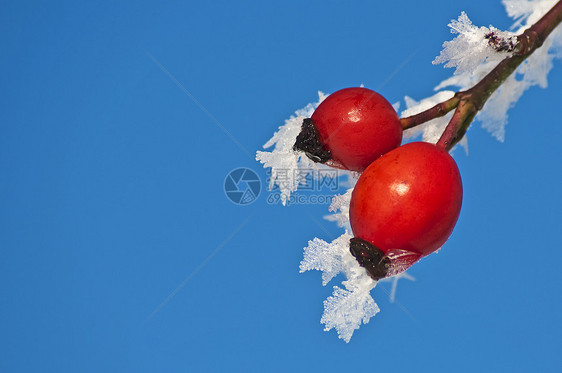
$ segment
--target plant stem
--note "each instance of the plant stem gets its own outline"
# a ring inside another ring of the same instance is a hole
[[[442,116],[456,108],[455,112],[437,145],[449,150],[463,137],[477,112],[481,109],[492,94],[511,74],[520,64],[542,45],[544,41],[562,20],[562,0],[560,0],[538,21],[524,32],[518,36],[514,54],[504,59],[476,85],[465,91],[457,92],[454,97],[418,114],[400,119],[403,129],[411,128],[432,119]]]
[[[442,102],[427,110],[412,116],[400,119],[401,125],[404,130],[410,128],[411,128],[428,121],[445,115],[453,109],[456,108],[459,102],[459,98],[456,95],[451,98],[443,102]]]

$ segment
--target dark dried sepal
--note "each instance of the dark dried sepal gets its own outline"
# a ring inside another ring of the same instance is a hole
[[[319,134],[314,121],[310,118],[304,118],[300,132],[292,149],[298,151],[303,151],[307,156],[309,158],[315,162],[320,163],[324,163],[331,159],[331,154],[329,150],[327,150],[321,142]]]
[[[391,269],[391,261],[381,250],[369,242],[360,238],[355,237],[350,240],[350,252],[356,259],[360,265],[366,269],[371,278],[378,280],[387,277],[390,269]]]
[[[496,33],[492,31],[485,35],[485,37],[488,41],[488,44],[497,51],[500,52],[504,51],[509,52],[513,52],[517,45],[517,41],[515,37],[505,38],[500,37]]]

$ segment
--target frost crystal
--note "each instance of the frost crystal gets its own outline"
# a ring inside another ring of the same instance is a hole
[[[431,97],[417,102],[408,97],[404,98],[408,109],[401,113],[405,116],[412,115],[445,100],[435,101],[440,94],[446,96],[451,93],[442,89],[449,87],[456,87],[460,90],[466,90],[477,83],[503,59],[513,53],[509,51],[498,52],[491,44],[490,36],[507,44],[515,44],[515,37],[533,24],[555,4],[557,0],[502,0],[508,15],[516,21],[512,27],[516,32],[501,31],[493,27],[475,27],[464,12],[449,24],[452,33],[459,35],[443,44],[443,50],[433,63],[456,68],[453,76],[438,84],[435,88],[438,93]],[[544,89],[547,85],[547,76],[553,65],[553,59],[562,57],[562,28],[558,26],[546,40],[541,48],[537,49],[494,93],[476,117],[483,127],[500,141],[504,141],[508,112],[528,88],[538,85]],[[419,130],[405,132],[407,138],[414,137],[421,132],[424,141],[436,142],[451,115],[444,118],[438,118],[420,126]],[[467,149],[466,135],[460,143]]]
[[[271,168],[269,189],[272,189],[275,185],[279,186],[282,204],[285,205],[292,192],[296,191],[298,187],[305,179],[308,173],[319,174],[311,171],[324,167],[312,161],[301,152],[297,152],[293,150],[293,146],[300,131],[303,119],[311,116],[315,108],[325,99],[326,95],[319,91],[319,100],[315,103],[310,103],[302,109],[296,111],[294,115],[289,118],[285,122],[273,136],[264,146],[265,149],[275,146],[271,152],[263,151],[257,151],[256,160],[264,164],[265,168]],[[296,172],[300,170],[303,172]]]
[[[533,86],[537,85],[543,88],[547,87],[547,76],[553,66],[553,59],[562,57],[562,27],[557,27],[545,41],[542,46],[538,49],[518,67],[516,71],[506,80],[490,98],[482,111],[475,117],[482,122],[482,126],[501,142],[505,139],[505,126],[507,122],[507,112],[519,99],[526,90]],[[518,20],[512,27],[519,27],[518,33],[522,32],[534,23],[557,2],[552,0],[534,1],[504,0],[503,2],[510,16]]]
[[[385,282],[392,282],[390,296],[390,302],[394,303],[395,301],[397,286],[398,280],[399,280],[403,278],[411,281],[415,281],[415,278],[406,272],[402,272],[392,277],[386,278],[385,278],[378,281]]]
[[[346,289],[335,286],[332,296],[324,301],[324,311],[321,321],[325,326],[326,332],[335,327],[339,337],[345,341],[349,342],[355,330],[359,328],[362,323],[367,323],[371,317],[378,313],[379,309],[369,293],[378,283],[370,278],[364,268],[360,267],[358,263],[349,252],[349,242],[353,236],[347,232],[330,243],[317,238],[309,242],[308,246],[304,250],[304,258],[300,264],[300,273],[310,270],[319,270],[323,272],[322,279],[324,286],[338,274],[343,273],[347,279],[341,283]]]
[[[330,331],[333,327],[337,330],[339,337],[348,343],[353,335],[354,330],[359,328],[361,323],[368,323],[371,317],[377,314],[380,310],[369,293],[368,287],[365,291],[350,291],[334,286],[334,294],[324,301],[325,310],[320,322],[325,324],[325,331]]]
[[[325,219],[331,221],[335,221],[340,227],[345,228],[351,231],[351,228],[349,222],[349,207],[351,199],[353,188],[349,188],[345,194],[341,195],[335,195],[329,208],[329,211],[334,213],[333,214],[325,216]]]
[[[323,286],[327,285],[337,274],[344,271],[343,264],[344,258],[349,252],[349,240],[354,236],[346,233],[330,243],[315,237],[304,250],[304,257],[300,264],[300,273],[310,270],[318,270],[323,272],[322,277]]]
[[[508,16],[516,21],[512,27],[513,29],[518,28],[517,34],[521,32],[537,21],[549,10],[553,7],[557,0],[502,0]]]
[[[492,26],[488,27],[478,27],[474,26],[464,11],[457,20],[453,20],[449,25],[452,33],[459,34],[456,38],[451,41],[444,42],[443,46],[444,48],[439,56],[434,59],[433,64],[445,64],[445,67],[456,67],[455,75],[465,73],[473,74],[475,68],[485,63],[492,67],[512,53],[510,52],[499,52],[490,45],[489,38],[492,34],[496,38],[515,44],[516,39],[513,33],[501,31]]]

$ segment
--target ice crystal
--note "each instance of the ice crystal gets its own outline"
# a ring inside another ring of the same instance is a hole
[[[513,33],[499,30],[492,26],[488,27],[480,27],[474,26],[464,11],[457,20],[453,20],[449,25],[451,32],[458,35],[454,40],[444,42],[442,51],[439,56],[434,59],[433,64],[445,64],[444,67],[456,67],[455,75],[466,73],[473,74],[475,68],[485,63],[491,67],[512,53],[507,51],[499,52],[494,48],[490,42],[490,36],[503,40],[507,43],[515,44],[516,39]]]
[[[515,22],[512,26],[512,29],[517,29],[517,33],[521,32],[537,21],[549,10],[553,7],[557,0],[501,0],[509,17],[515,20]]]
[[[360,267],[358,263],[350,253],[349,248],[350,240],[353,236],[346,231],[345,233],[330,243],[317,238],[313,239],[304,250],[304,258],[300,265],[300,273],[310,270],[322,270],[322,282],[325,287],[337,274],[343,273],[347,279],[341,283],[345,287],[334,286],[333,294],[324,301],[324,312],[321,319],[326,331],[335,328],[339,337],[348,343],[355,330],[359,328],[362,323],[366,324],[372,316],[379,312],[379,308],[369,293],[378,283],[370,278],[364,268]]]
[[[516,32],[500,31],[492,26],[488,27],[475,27],[464,12],[449,24],[453,33],[459,34],[456,38],[443,44],[444,48],[440,55],[435,59],[433,63],[444,63],[446,67],[456,67],[454,75],[434,87],[436,91],[449,87],[456,87],[460,90],[465,90],[471,87],[479,81],[503,59],[512,53],[507,51],[499,52],[492,47],[488,36],[492,34],[499,40],[503,40],[510,44],[514,42],[514,35],[520,34],[538,20],[555,4],[557,0],[502,0],[508,15],[516,20],[512,27]],[[553,65],[553,58],[561,58],[562,36],[562,28],[558,26],[546,40],[543,45],[521,64],[516,70],[492,95],[484,107],[477,115],[475,119],[479,121],[484,128],[500,141],[504,141],[509,109],[514,106],[524,92],[531,87],[537,85],[543,88],[547,87],[547,76]],[[438,120],[431,124],[422,128],[424,138],[429,137],[442,126],[442,120]],[[463,140],[466,147],[466,136]]]
[[[324,167],[310,160],[304,153],[293,150],[293,146],[300,131],[303,119],[311,116],[315,108],[325,99],[326,95],[320,91],[318,92],[319,100],[314,103],[310,103],[303,108],[296,111],[294,115],[289,118],[285,122],[264,146],[265,149],[274,147],[272,151],[258,151],[255,159],[264,164],[264,168],[270,168],[269,190],[276,185],[280,188],[281,202],[285,205],[292,192],[296,191],[299,185],[303,183],[308,173],[318,174],[312,170],[314,170]]]
[[[406,272],[402,272],[394,276],[386,278],[379,280],[381,282],[391,282],[391,291],[389,296],[390,298],[390,302],[394,304],[396,297],[397,284],[399,280],[404,278],[405,279],[412,281],[416,281],[416,279],[412,276]]]
[[[346,229],[351,230],[349,222],[349,207],[351,199],[353,188],[349,188],[345,194],[341,195],[335,195],[329,208],[329,211],[334,213],[329,215],[325,216],[325,220],[334,221],[341,227]]]
[[[325,323],[325,331],[330,331],[333,327],[337,330],[339,338],[343,339],[345,342],[349,342],[355,330],[359,328],[362,323],[368,323],[371,317],[375,316],[380,310],[368,291],[349,291],[335,286],[333,295],[324,301],[325,310],[320,322]]]

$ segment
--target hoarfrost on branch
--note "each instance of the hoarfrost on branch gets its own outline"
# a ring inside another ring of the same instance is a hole
[[[476,84],[502,60],[512,52],[498,52],[490,44],[486,36],[492,33],[497,37],[504,40],[513,40],[514,36],[520,34],[534,23],[555,5],[556,0],[502,0],[508,14],[515,22],[512,26],[514,32],[501,31],[493,27],[475,27],[464,12],[449,24],[452,33],[459,35],[443,44],[443,50],[433,63],[455,68],[454,75],[438,84],[434,89],[438,94],[447,92],[444,88],[455,87],[459,90],[465,90]],[[519,66],[513,74],[494,92],[475,119],[500,142],[504,141],[509,109],[513,107],[525,91],[531,87],[537,85],[543,88],[547,88],[547,76],[553,65],[553,59],[562,57],[562,27],[557,27],[538,50]],[[424,141],[434,142],[435,134],[442,130],[445,119],[439,118],[425,124],[421,129]],[[407,110],[401,112],[402,116],[412,115],[424,110],[417,106],[432,97],[417,102],[409,98],[405,98]],[[461,144],[467,149],[466,135]]]

